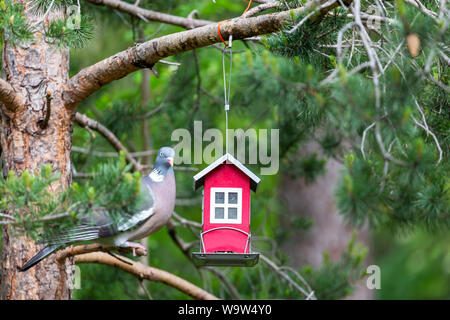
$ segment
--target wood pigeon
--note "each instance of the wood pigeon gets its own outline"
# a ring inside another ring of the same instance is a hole
[[[167,223],[173,212],[175,203],[176,191],[176,186],[173,168],[174,149],[167,147],[162,147],[159,151],[155,161],[154,167],[150,174],[142,178],[141,191],[144,195],[144,199],[142,209],[134,214],[123,216],[115,220],[105,211],[95,211],[88,215],[81,217],[79,225],[68,229],[61,233],[45,241],[47,246],[39,252],[27,262],[18,270],[26,271],[54,252],[72,244],[89,241],[96,242],[106,246],[129,247],[133,248],[133,253],[135,248],[144,248],[141,244],[130,241],[144,238],[155,232]]]

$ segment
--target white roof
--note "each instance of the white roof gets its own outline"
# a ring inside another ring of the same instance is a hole
[[[204,184],[204,180],[206,175],[212,171],[217,167],[225,162],[230,163],[234,165],[238,168],[250,178],[250,187],[255,193],[257,186],[261,179],[254,174],[241,163],[230,154],[226,152],[226,154],[219,158],[193,177],[194,181],[194,189],[196,190]]]

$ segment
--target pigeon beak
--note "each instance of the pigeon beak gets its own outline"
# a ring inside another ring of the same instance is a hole
[[[173,158],[172,157],[168,157],[167,160],[167,162],[171,165],[169,166],[173,166]]]

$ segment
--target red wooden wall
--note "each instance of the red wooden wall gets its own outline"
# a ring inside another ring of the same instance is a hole
[[[250,178],[232,164],[222,164],[216,168],[205,177],[204,190],[204,203],[203,230],[204,232],[214,228],[226,226],[242,230],[249,234],[250,214]],[[242,224],[218,223],[210,223],[210,207],[211,187],[219,187],[242,188]],[[232,251],[238,253],[244,253],[248,236],[238,231],[230,230],[216,230],[208,233],[203,236],[205,248],[205,252],[210,253],[217,251]],[[247,253],[249,248],[247,247]]]

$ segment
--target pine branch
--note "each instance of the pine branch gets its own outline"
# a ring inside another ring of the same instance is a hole
[[[279,7],[280,3],[281,2],[275,1],[271,2],[265,3],[248,10],[244,15],[243,13],[242,17],[247,18],[253,16],[266,10],[267,10]]]
[[[115,9],[129,14],[138,17],[144,21],[148,20],[161,22],[182,27],[188,29],[204,26],[208,24],[214,23],[213,21],[185,18],[173,15],[163,13],[146,9],[140,7],[123,1],[117,0],[87,0],[87,1],[96,5],[101,5]]]
[[[221,42],[217,29],[217,24],[211,24],[198,28],[165,36],[142,43],[116,54],[82,70],[70,79],[66,91],[62,94],[67,107],[73,109],[82,101],[105,85],[110,83],[142,68],[150,68],[160,60],[172,55]],[[286,22],[291,20],[292,14],[301,14],[314,7],[320,2],[312,1],[303,7],[292,10],[249,18],[237,18],[221,22],[221,34],[225,39],[232,35],[234,40],[240,40],[250,37],[274,32],[282,29]],[[321,10],[321,14],[336,7],[339,4],[335,3]]]
[[[126,148],[114,134],[107,128],[97,121],[77,112],[75,116],[75,120],[80,126],[90,128],[98,132],[118,151],[124,151],[126,154],[126,158],[127,162],[131,163],[135,171],[139,171],[142,170],[142,166],[132,157]]]
[[[139,262],[136,262],[125,257],[120,256],[117,258],[102,252],[93,252],[89,253],[79,254],[75,256],[75,264],[88,263],[95,263],[112,266],[113,267],[118,268],[131,274],[140,279],[144,279],[157,282],[161,282],[174,288],[196,299],[203,300],[217,300],[218,298],[208,292],[185,280],[175,275],[163,270],[148,266],[146,266]]]
[[[6,81],[2,79],[0,79],[0,102],[4,104],[4,105],[8,110],[13,112],[23,105],[24,101],[24,100],[21,94],[15,91],[13,87]]]

